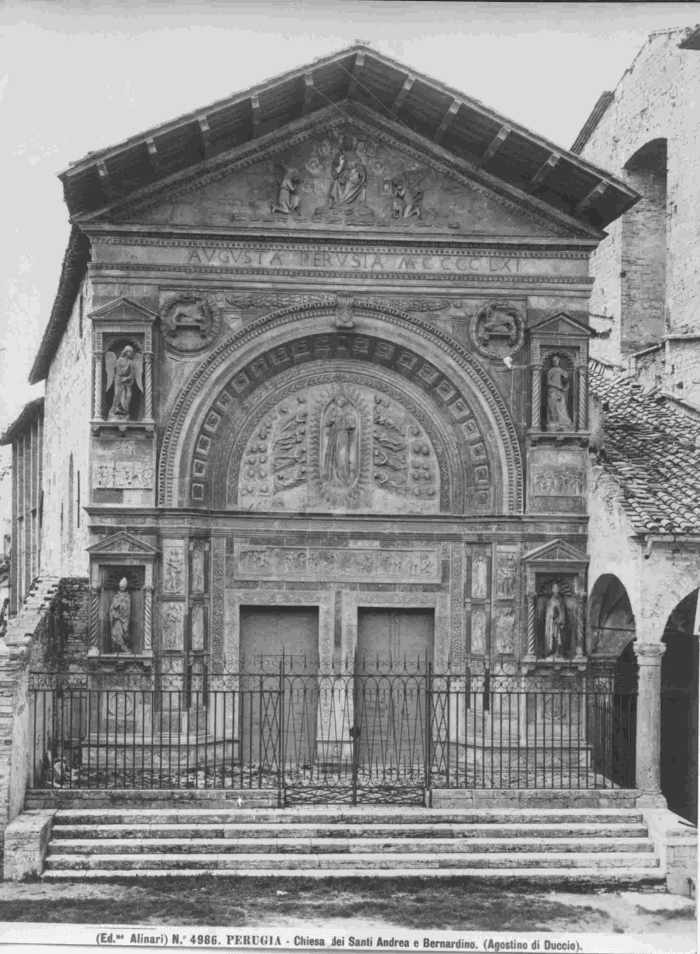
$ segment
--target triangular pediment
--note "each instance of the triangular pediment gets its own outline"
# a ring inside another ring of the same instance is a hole
[[[559,312],[540,321],[532,325],[529,329],[530,334],[563,336],[572,337],[590,337],[592,334],[592,330],[577,319],[569,315],[565,312]]]
[[[120,297],[104,305],[90,313],[89,317],[93,320],[103,321],[126,322],[132,321],[141,322],[152,322],[159,317],[154,312],[126,297]]]
[[[125,531],[120,531],[109,536],[95,544],[87,548],[87,552],[93,557],[98,556],[142,556],[153,560],[158,553],[157,549]]]
[[[528,564],[557,564],[568,563],[580,566],[589,562],[588,554],[561,540],[555,540],[531,550],[522,557],[522,562]]]
[[[383,121],[370,110],[355,108],[353,118],[338,117],[332,110],[311,122],[293,123],[257,144],[234,151],[225,162],[203,163],[188,173],[133,196],[110,211],[108,218],[113,222],[170,228],[275,230],[284,233],[314,230],[349,232],[385,232],[416,237],[433,235],[483,237],[557,238],[582,235],[580,223],[545,206],[541,201],[502,183],[478,169],[459,168],[441,151]]]

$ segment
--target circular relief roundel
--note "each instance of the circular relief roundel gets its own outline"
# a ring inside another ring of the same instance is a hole
[[[215,341],[220,331],[221,321],[218,308],[205,295],[193,293],[170,297],[164,304],[161,313],[165,343],[167,348],[174,353],[191,354],[203,351]]]
[[[524,322],[520,310],[512,302],[495,301],[487,304],[471,318],[471,336],[477,350],[484,356],[495,359],[500,359],[515,354],[524,344]]]

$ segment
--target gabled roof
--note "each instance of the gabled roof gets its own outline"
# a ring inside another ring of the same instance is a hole
[[[323,110],[332,109],[342,113],[355,104],[424,138],[479,176],[498,181],[572,221],[596,241],[604,227],[638,201],[639,195],[622,181],[473,99],[360,43],[153,128],[106,149],[92,152],[60,174],[73,228],[52,313],[29,378],[32,384],[44,379],[65,327],[89,258],[89,244],[79,225],[106,213],[134,195],[196,172],[200,164],[221,161],[255,140]]]
[[[658,390],[646,390],[633,378],[598,370],[594,362],[589,369],[591,392],[607,405],[604,428],[605,439],[601,465],[616,481],[622,492],[622,505],[634,528],[640,534],[657,533],[700,534],[700,423],[663,398]]]
[[[144,186],[164,179],[329,106],[355,101],[402,125],[509,184],[534,193],[544,202],[594,228],[602,228],[637,201],[637,192],[618,179],[471,98],[364,45],[355,45],[146,131],[116,145],[89,154],[61,174],[67,204],[73,217],[99,210]]]
[[[0,447],[11,444],[24,433],[29,426],[34,420],[43,415],[44,407],[44,397],[39,397],[26,404],[20,413],[17,417],[0,436]]]

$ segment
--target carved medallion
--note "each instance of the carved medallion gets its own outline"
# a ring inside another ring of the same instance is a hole
[[[213,343],[220,331],[221,321],[217,306],[205,296],[197,293],[192,293],[171,297],[165,302],[161,311],[165,343],[168,349],[176,353],[194,354],[203,351]]]
[[[515,354],[524,344],[524,321],[518,308],[512,302],[496,301],[487,304],[471,318],[471,335],[477,350],[482,354],[490,358],[500,359]]]

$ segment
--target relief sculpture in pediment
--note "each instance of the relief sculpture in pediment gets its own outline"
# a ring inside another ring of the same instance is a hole
[[[561,233],[531,209],[527,209],[446,166],[440,159],[412,149],[381,132],[351,121],[334,122],[269,146],[256,161],[248,158],[244,165],[209,173],[203,169],[201,185],[176,190],[157,204],[129,213],[129,221],[166,225],[258,227],[263,224],[277,231],[317,226],[345,232],[354,228],[382,231],[432,231],[446,234],[549,235]]]

